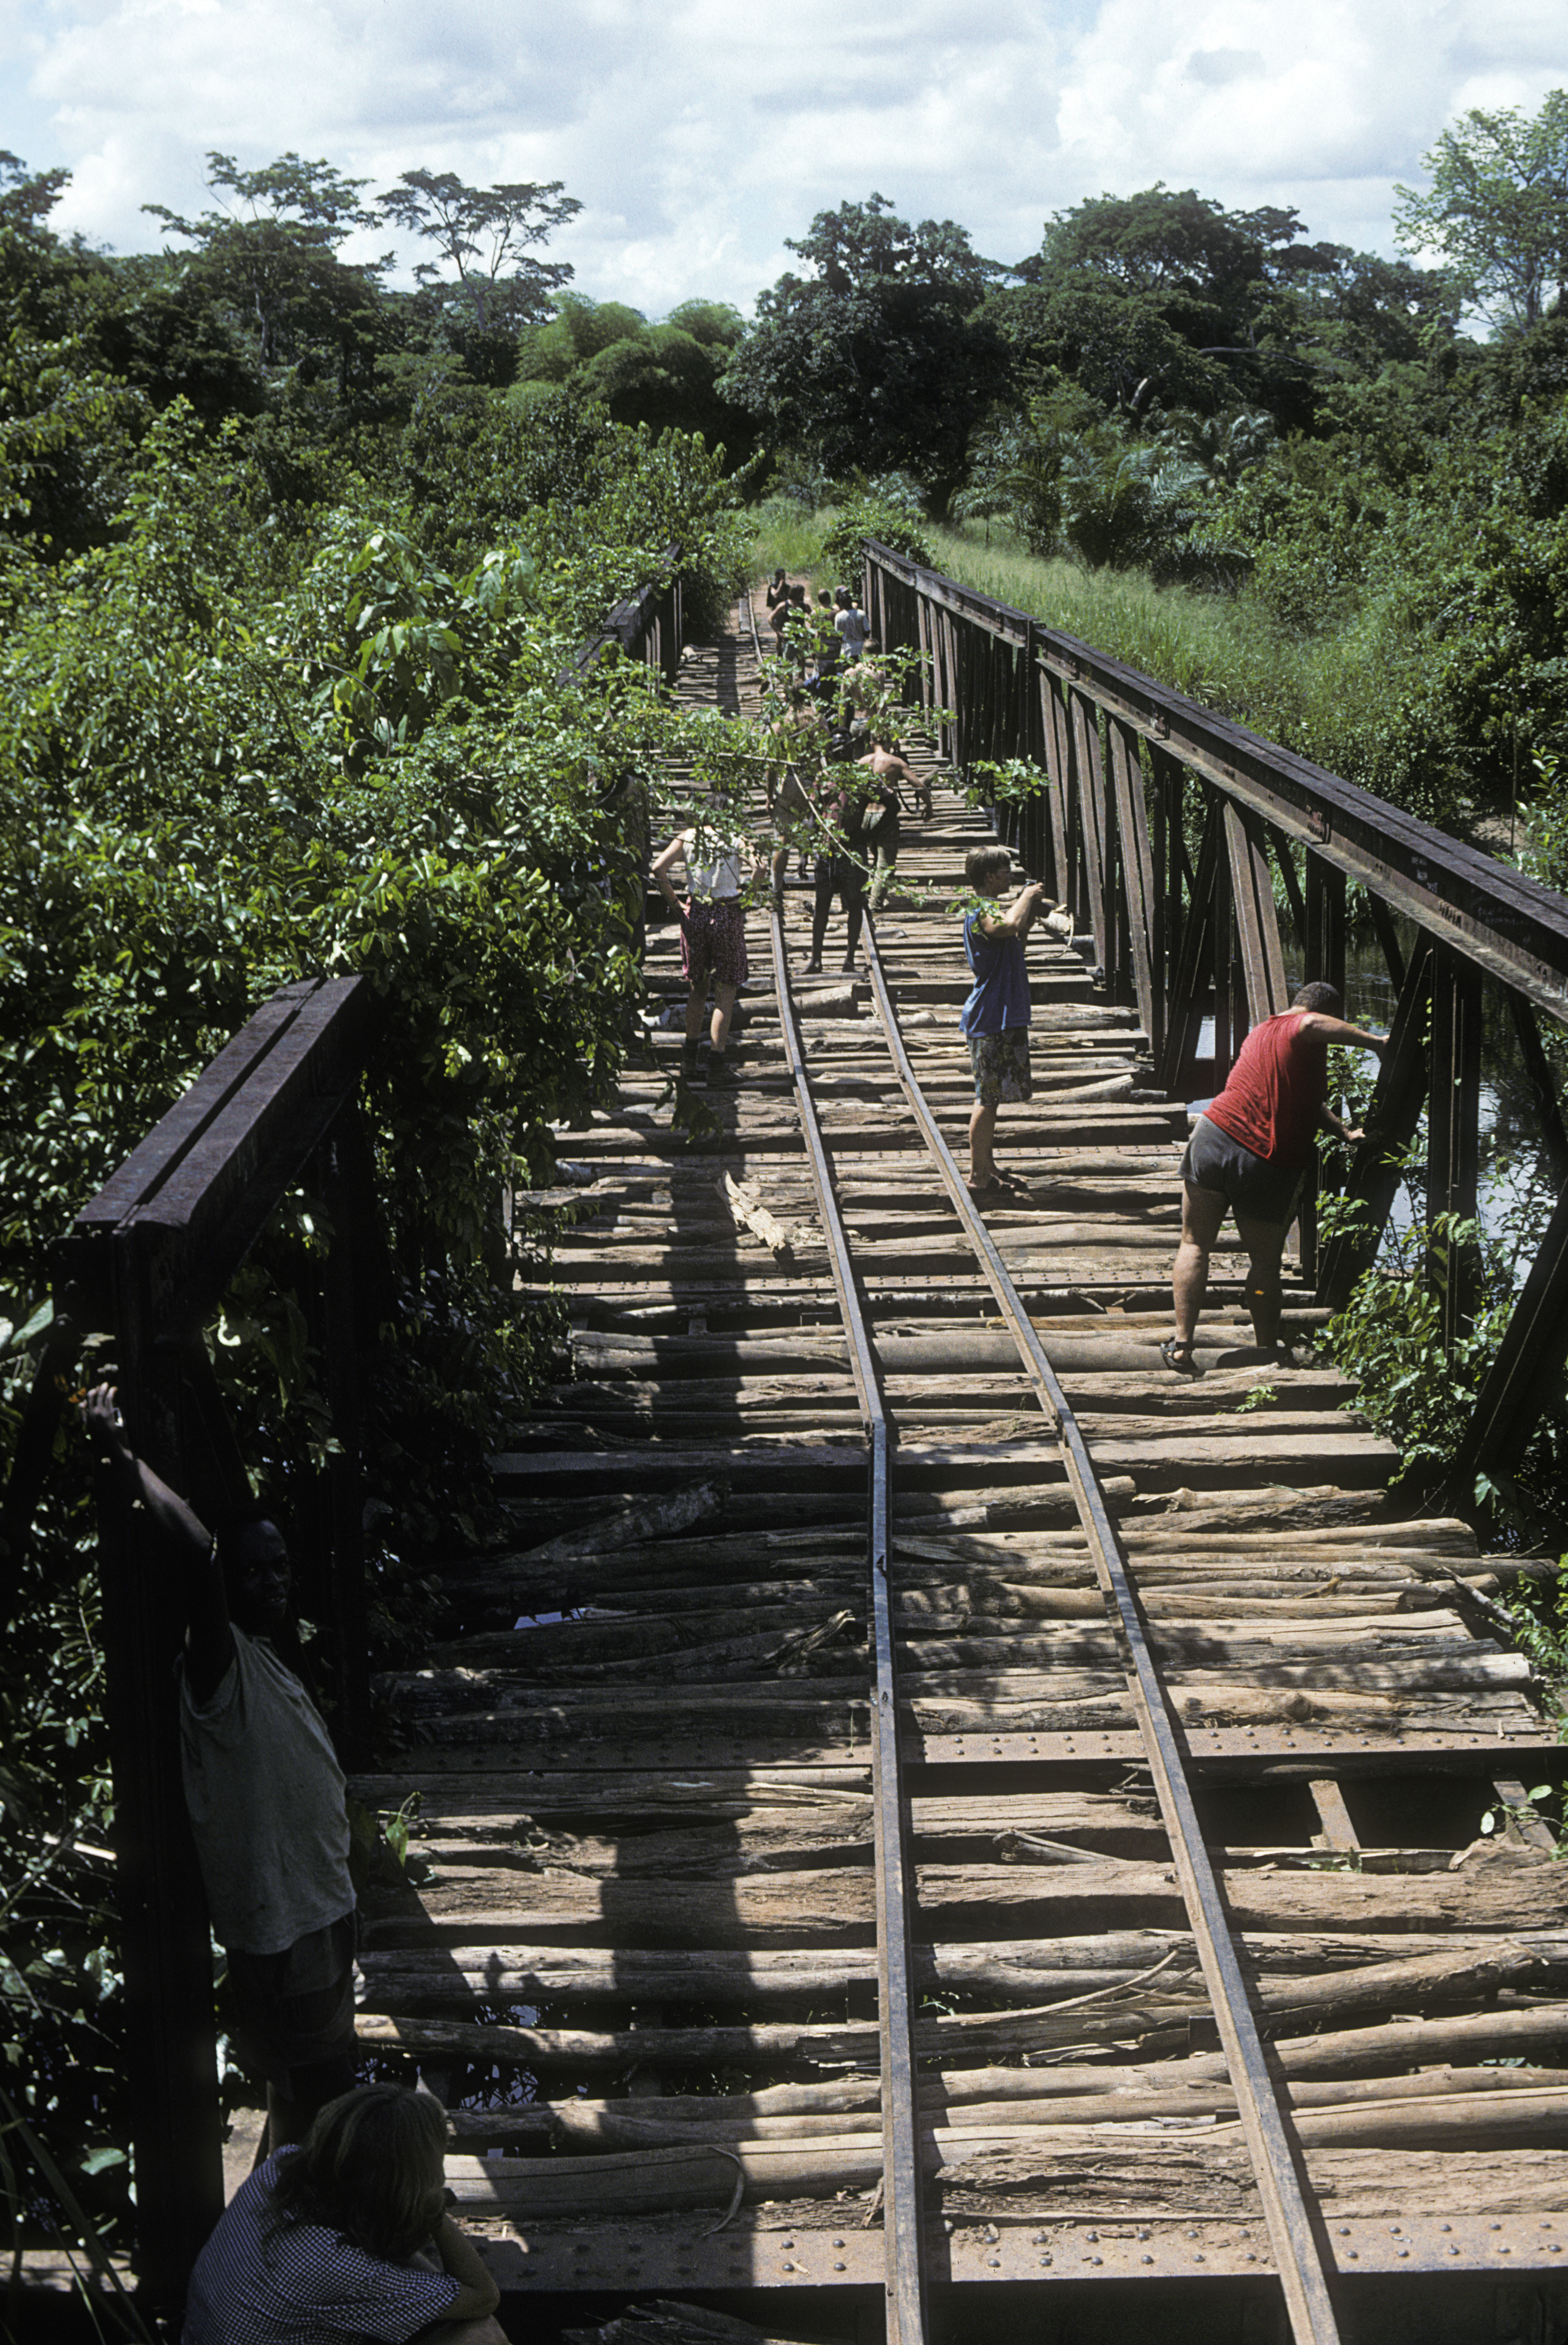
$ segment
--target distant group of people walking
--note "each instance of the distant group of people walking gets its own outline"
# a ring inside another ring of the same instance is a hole
[[[778,569],[769,584],[765,598],[777,654],[790,657],[800,670],[805,688],[820,697],[830,697],[833,681],[841,665],[850,666],[861,657],[869,640],[869,623],[849,587],[819,591],[813,606],[805,584],[789,582],[785,572]]]
[[[843,974],[855,970],[866,911],[878,912],[893,883],[903,814],[911,805],[931,815],[931,786],[856,716],[850,675],[869,644],[866,619],[847,587],[816,596],[779,569],[767,584],[768,613],[778,647],[798,668],[788,723],[801,737],[801,755],[790,756],[788,740],[767,773],[768,802],[775,836],[769,872],[774,903],[780,901],[791,854],[814,884],[809,974],[820,973],[834,904],[845,919]],[[1258,1347],[1272,1352],[1278,1339],[1281,1256],[1298,1188],[1319,1128],[1352,1144],[1364,1136],[1327,1108],[1328,1048],[1336,1043],[1381,1053],[1385,1041],[1345,1022],[1335,989],[1315,982],[1249,1035],[1221,1093],[1204,1109],[1183,1160],[1183,1226],[1172,1282],[1176,1332],[1161,1347],[1166,1365],[1179,1373],[1196,1369],[1196,1333],[1213,1244],[1229,1211],[1249,1259],[1246,1294]],[[1026,1201],[1029,1184],[996,1163],[994,1142],[1000,1108],[1031,1100],[1029,936],[1041,922],[1061,940],[1072,937],[1073,920],[1038,882],[1028,882],[1003,906],[1013,880],[1009,850],[993,843],[971,851],[964,872],[971,898],[962,929],[972,985],[960,1019],[973,1078],[969,1189],[978,1203]],[[684,1072],[695,1076],[710,978],[714,993],[708,1081],[733,1081],[728,1048],[738,989],[748,976],[743,904],[756,870],[750,847],[719,817],[715,834],[687,828],[671,840],[653,867],[656,879],[681,922],[683,973],[688,981]],[[677,895],[671,876],[684,863],[687,890]]]
[[[848,588],[820,592],[812,605],[806,587],[778,570],[767,586],[768,611],[777,647],[796,667],[778,753],[766,773],[767,804],[775,838],[768,872],[773,902],[781,905],[790,858],[814,887],[809,974],[821,973],[835,903],[846,920],[841,974],[855,971],[866,913],[876,917],[893,885],[905,812],[932,813],[932,787],[858,706],[852,675],[871,641],[865,614]],[[682,973],[688,986],[681,1071],[689,1083],[700,1070],[704,1022],[708,1021],[707,1081],[717,1088],[734,1082],[733,1025],[738,990],[750,974],[745,938],[745,905],[759,869],[734,812],[716,806],[712,820],[687,827],[672,838],[651,865],[651,877],[680,924]]]

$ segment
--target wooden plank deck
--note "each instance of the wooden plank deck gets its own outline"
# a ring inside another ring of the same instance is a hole
[[[505,2289],[518,2296],[708,2291],[738,2310],[757,2289],[881,2290],[883,2269],[866,1582],[866,1440],[780,1034],[765,911],[757,912],[735,1090],[697,1092],[710,1122],[687,1135],[668,1121],[679,1030],[659,1030],[613,1112],[561,1142],[576,1170],[551,1273],[572,1308],[572,1366],[498,1461],[514,1526],[510,1548],[449,1569],[450,1639],[381,1688],[409,1739],[402,1757],[356,1788],[383,1808],[418,1792],[426,1882],[367,1900],[361,2038],[390,2060],[416,2063],[453,2106],[462,2147],[448,2175]],[[1071,947],[1034,943],[1036,1099],[1002,1114],[998,1152],[1030,1196],[985,1217],[1081,1425],[1128,1555],[1242,1954],[1339,2273],[1553,2271],[1568,2238],[1568,1899],[1536,1829],[1478,1838],[1482,1812],[1544,1771],[1553,1736],[1485,1609],[1507,1574],[1455,1520],[1402,1522],[1385,1488],[1396,1458],[1302,1342],[1290,1365],[1252,1355],[1234,1244],[1218,1249],[1194,1380],[1161,1365],[1186,1113],[1156,1098],[1135,1013],[1104,1004]],[[850,1015],[801,1016],[808,1065],[894,1431],[892,1583],[918,1891],[920,2112],[932,2284],[1265,2278],[1271,2253],[1113,1632],[1054,1437],[897,1086],[867,988]],[[910,823],[878,943],[920,1081],[952,1147],[962,1148],[971,1094],[957,1014],[966,981],[950,898],[984,821],[939,784],[934,820]],[[680,690],[695,703],[749,688],[747,645],[736,635],[685,659]],[[777,1254],[722,1202],[722,1173],[754,1182],[791,1242]],[[649,929],[649,988],[680,998],[674,924]],[[794,980],[809,950],[809,898],[792,879],[783,914]],[[1321,1315],[1291,1264],[1285,1325],[1304,1340]]]

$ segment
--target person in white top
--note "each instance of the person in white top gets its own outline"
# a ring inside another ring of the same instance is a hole
[[[726,1052],[738,986],[748,975],[742,891],[754,868],[751,849],[743,837],[706,822],[678,833],[654,861],[651,875],[680,921],[683,976],[688,986],[681,1071],[688,1082],[697,1074],[700,1032],[711,976],[715,1005],[711,1023],[708,1082],[711,1087],[734,1081]],[[683,901],[668,877],[677,864],[685,864],[688,890]]]
[[[869,638],[869,624],[864,613],[856,603],[849,588],[839,588],[836,596],[839,606],[834,621],[835,627],[841,639],[845,664],[851,665],[860,659]]]
[[[356,2075],[353,1978],[355,1910],[344,1781],[327,1728],[300,1680],[273,1648],[290,1638],[290,1562],[281,1531],[258,1509],[219,1523],[216,1542],[193,1510],[135,1455],[117,1414],[115,1388],[99,1385],[83,1401],[84,1427],[125,1503],[144,1505],[164,1538],[174,1568],[181,1575],[185,1632],[178,1675],[183,1784],[213,1930],[228,1958],[233,2038],[242,2064],[267,2079],[270,2150],[299,2141],[318,2108],[352,2086]]]

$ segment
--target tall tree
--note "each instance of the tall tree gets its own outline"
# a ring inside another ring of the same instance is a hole
[[[549,296],[574,276],[570,264],[541,262],[530,251],[583,208],[579,200],[563,194],[564,182],[498,184],[486,189],[467,186],[454,175],[422,168],[403,173],[397,186],[381,197],[382,217],[433,243],[456,279],[444,281],[480,334],[504,329],[514,332],[549,315]],[[433,290],[443,289],[437,265],[427,261],[416,267],[415,277]]]
[[[7,150],[0,150],[0,228],[35,235],[44,228],[44,225],[69,182],[72,174],[64,166],[33,173],[20,157]]]
[[[1394,224],[1399,242],[1409,251],[1436,250],[1452,272],[1464,300],[1480,308],[1494,325],[1532,328],[1540,320],[1553,292],[1560,304],[1568,291],[1568,89],[1550,91],[1538,114],[1530,117],[1518,109],[1469,110],[1457,127],[1445,129],[1423,162],[1432,182],[1424,193],[1398,186]]]
[[[310,347],[329,347],[337,360],[341,390],[376,338],[376,297],[380,272],[391,260],[352,266],[339,259],[338,249],[354,229],[377,226],[380,215],[359,200],[366,181],[345,178],[323,158],[309,162],[291,151],[259,170],[241,170],[232,157],[210,151],[207,181],[219,206],[188,220],[161,204],[143,205],[169,232],[197,246],[199,271],[205,284],[227,301],[239,322],[255,334],[263,368],[297,360]]]
[[[972,249],[967,232],[952,221],[910,224],[895,216],[887,198],[874,192],[865,204],[847,204],[817,216],[805,238],[789,242],[813,274],[788,273],[758,298],[757,320],[740,345],[718,389],[750,410],[776,447],[798,447],[835,474],[909,470],[942,502],[962,472],[968,433],[1001,387],[1003,352],[994,329],[973,315],[984,289],[1000,272]]]
[[[1041,249],[1013,271],[1023,283],[993,293],[987,306],[1023,369],[1074,381],[1105,409],[1139,416],[1154,406],[1206,409],[1261,403],[1287,428],[1310,425],[1318,386],[1347,371],[1376,371],[1385,359],[1416,355],[1420,327],[1439,288],[1431,276],[1330,244],[1309,241],[1296,212],[1273,207],[1232,213],[1192,189],[1176,191],[1159,184],[1131,196],[1090,198],[1047,222]]]

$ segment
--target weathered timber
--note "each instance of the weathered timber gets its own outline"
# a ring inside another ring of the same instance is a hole
[[[807,1869],[708,1881],[616,1878],[612,1891],[598,1878],[447,1864],[421,1893],[418,1911],[403,1918],[372,1891],[363,1901],[368,1943],[382,1945],[431,1930],[506,1936],[524,1915],[531,1934],[567,1934],[579,1943],[604,1943],[606,1931],[644,1947],[856,1943],[873,1919],[871,1876],[855,1866]],[[1278,1873],[1228,1867],[1222,1876],[1232,1924],[1252,1929],[1556,1930],[1568,1924],[1568,1890],[1550,1863],[1441,1873]],[[1178,1926],[1185,1912],[1171,1867],[1096,1860],[1067,1866],[921,1864],[918,1870],[919,1904],[925,1924],[937,1936],[952,1935],[955,1920],[970,1931],[1012,1925],[1081,1934],[1112,1925]]]
[[[1568,2087],[1556,2071],[1537,2069],[1503,2074],[1472,2071],[1425,2071],[1420,2078],[1302,2083],[1286,2088],[1297,2137],[1301,2142],[1433,2147],[1445,2143],[1549,2147],[1568,2141]],[[534,2139],[567,2151],[610,2151],[715,2144],[774,2146],[843,2137],[847,2111],[877,2104],[875,2086],[859,2104],[825,2088],[837,2107],[776,2113],[728,2106],[728,2096],[690,2096],[679,2108],[670,2102],[541,2102],[513,2109],[456,2113],[454,2129],[458,2141]],[[1207,2117],[1235,2121],[1237,2099],[1228,2085],[1191,2082],[1160,2090],[1145,2074],[1136,2085],[988,2102],[946,2103],[944,2117],[924,2101],[928,2142],[942,2147],[943,2135],[1012,2136],[1025,2128],[1129,2127]]]

